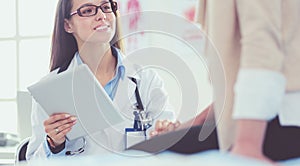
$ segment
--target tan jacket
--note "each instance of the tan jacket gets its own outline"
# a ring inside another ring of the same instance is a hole
[[[225,77],[215,76],[211,79],[215,82],[215,100],[216,118],[218,122],[217,127],[221,149],[227,149],[231,146],[234,133],[234,123],[231,117],[234,96],[233,89],[240,68],[261,68],[281,72],[286,76],[287,82],[286,91],[300,90],[300,0],[199,0],[197,20],[202,26],[212,43],[207,42],[205,51],[211,62],[210,67],[212,71],[220,67],[216,64],[214,64],[216,57],[220,57],[223,66]],[[225,86],[225,90],[221,89]]]

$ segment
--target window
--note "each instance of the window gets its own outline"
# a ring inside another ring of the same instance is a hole
[[[57,0],[42,0],[44,1],[36,0],[7,0],[5,1],[0,1],[0,5],[2,8],[0,11],[1,29],[0,34],[0,56],[1,54],[0,69],[1,82],[0,91],[0,113],[5,116],[0,116],[0,132],[6,132],[17,133],[17,91],[25,91],[27,87],[37,81],[43,76],[47,74],[49,70],[50,49],[50,35],[53,27],[54,17]]]

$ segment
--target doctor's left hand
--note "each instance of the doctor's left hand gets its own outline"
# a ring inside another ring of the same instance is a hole
[[[55,147],[60,145],[65,142],[66,138],[66,135],[72,128],[76,123],[76,117],[69,114],[63,113],[58,113],[50,116],[49,117],[49,118],[44,121],[44,125],[45,131],[50,139],[51,139],[50,145]]]

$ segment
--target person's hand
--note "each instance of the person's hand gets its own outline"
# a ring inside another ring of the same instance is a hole
[[[271,160],[264,155],[263,153],[263,149],[264,137],[267,125],[267,122],[264,120],[242,119],[238,119],[240,120],[236,120],[236,130],[234,142],[231,151],[232,154],[239,155],[243,156],[260,160],[265,162],[271,165],[276,165],[276,163]]]
[[[172,131],[173,131],[178,128],[179,128],[180,124],[181,125],[179,121],[177,121],[174,123],[167,120],[162,120],[164,121],[157,120],[155,126],[155,130],[154,130],[150,132],[150,137],[152,137],[162,134]]]
[[[54,145],[52,146],[58,146],[65,142],[66,138],[66,134],[70,131],[75,124],[76,122],[76,117],[65,113],[57,113],[59,114],[54,114],[50,116],[47,120],[44,121],[44,127],[45,131],[50,138]]]
[[[208,117],[209,112],[213,107],[213,105],[211,104],[205,108],[202,112],[195,117],[186,122],[182,124],[178,121],[177,121],[174,123],[167,120],[161,121],[160,120],[156,121],[155,127],[154,131],[151,131],[150,133],[150,137],[153,137],[162,134],[179,129],[188,128],[192,126],[198,125],[202,125],[206,119],[207,118],[209,118],[213,119],[213,114],[209,114],[211,115]]]

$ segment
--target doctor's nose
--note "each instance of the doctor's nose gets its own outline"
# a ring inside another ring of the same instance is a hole
[[[102,11],[99,7],[96,15],[96,21],[105,20],[106,20],[106,14],[103,12]]]

